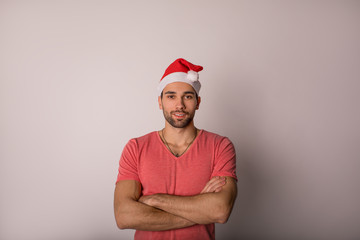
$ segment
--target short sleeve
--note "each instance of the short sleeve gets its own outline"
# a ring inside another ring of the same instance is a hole
[[[135,139],[131,139],[125,146],[121,155],[119,163],[119,167],[118,171],[117,182],[121,180],[135,180],[140,182],[140,181],[138,173],[138,148],[137,143]]]
[[[228,138],[224,137],[220,142],[217,149],[214,164],[214,169],[211,177],[218,176],[228,176],[233,178],[237,181],[236,170],[236,156],[235,149],[232,143]]]

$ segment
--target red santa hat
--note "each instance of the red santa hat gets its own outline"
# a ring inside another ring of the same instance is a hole
[[[194,89],[198,95],[201,87],[201,85],[199,81],[199,76],[198,72],[204,69],[203,68],[202,66],[195,65],[182,58],[179,58],[169,65],[161,79],[159,84],[158,87],[158,95],[160,96],[163,90],[166,86],[167,85],[174,82],[184,82],[190,84]]]

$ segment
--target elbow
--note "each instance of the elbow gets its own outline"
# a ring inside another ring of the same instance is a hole
[[[117,227],[122,230],[127,229],[127,227],[125,223],[123,221],[117,220],[116,223],[117,223]]]
[[[231,207],[227,206],[221,206],[223,207],[219,207],[218,211],[216,211],[216,213],[214,221],[215,223],[226,224],[230,216],[231,211]]]
[[[230,214],[224,214],[226,213],[219,215],[216,220],[215,222],[218,223],[223,224],[227,223],[227,222],[229,218]]]
[[[125,228],[123,224],[122,226],[122,224],[117,222],[117,227],[121,230],[127,229],[126,228],[126,226]]]
[[[130,229],[124,225],[118,224],[117,223],[117,227],[121,230]]]
[[[131,228],[130,227],[130,226],[127,220],[126,216],[123,215],[118,212],[118,213],[115,214],[115,218],[116,222],[118,228],[122,230],[127,229]]]
[[[125,219],[117,219],[116,222],[118,228],[122,230],[126,229],[130,229],[131,228],[129,224],[125,221],[123,220]]]
[[[125,229],[126,229],[126,225],[124,221],[119,217],[116,217],[116,223],[118,228],[122,230]]]
[[[223,224],[227,223],[228,219],[228,217],[224,217],[220,219],[219,219],[217,223]]]

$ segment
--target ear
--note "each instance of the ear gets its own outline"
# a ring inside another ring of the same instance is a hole
[[[164,109],[162,107],[162,101],[161,96],[158,96],[158,100],[159,108],[160,110]]]
[[[201,97],[198,97],[197,102],[196,110],[200,109],[199,108],[200,103],[201,101]]]

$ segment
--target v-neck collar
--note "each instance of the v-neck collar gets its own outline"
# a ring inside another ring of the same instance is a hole
[[[200,129],[200,130],[196,137],[192,143],[184,153],[178,157],[175,156],[168,148],[162,140],[160,136],[160,131],[157,131],[155,132],[159,141],[160,141],[160,144],[165,148],[167,153],[173,158],[177,160],[180,159],[190,151],[192,151],[191,150],[193,146],[198,140],[203,131],[203,129]]]

